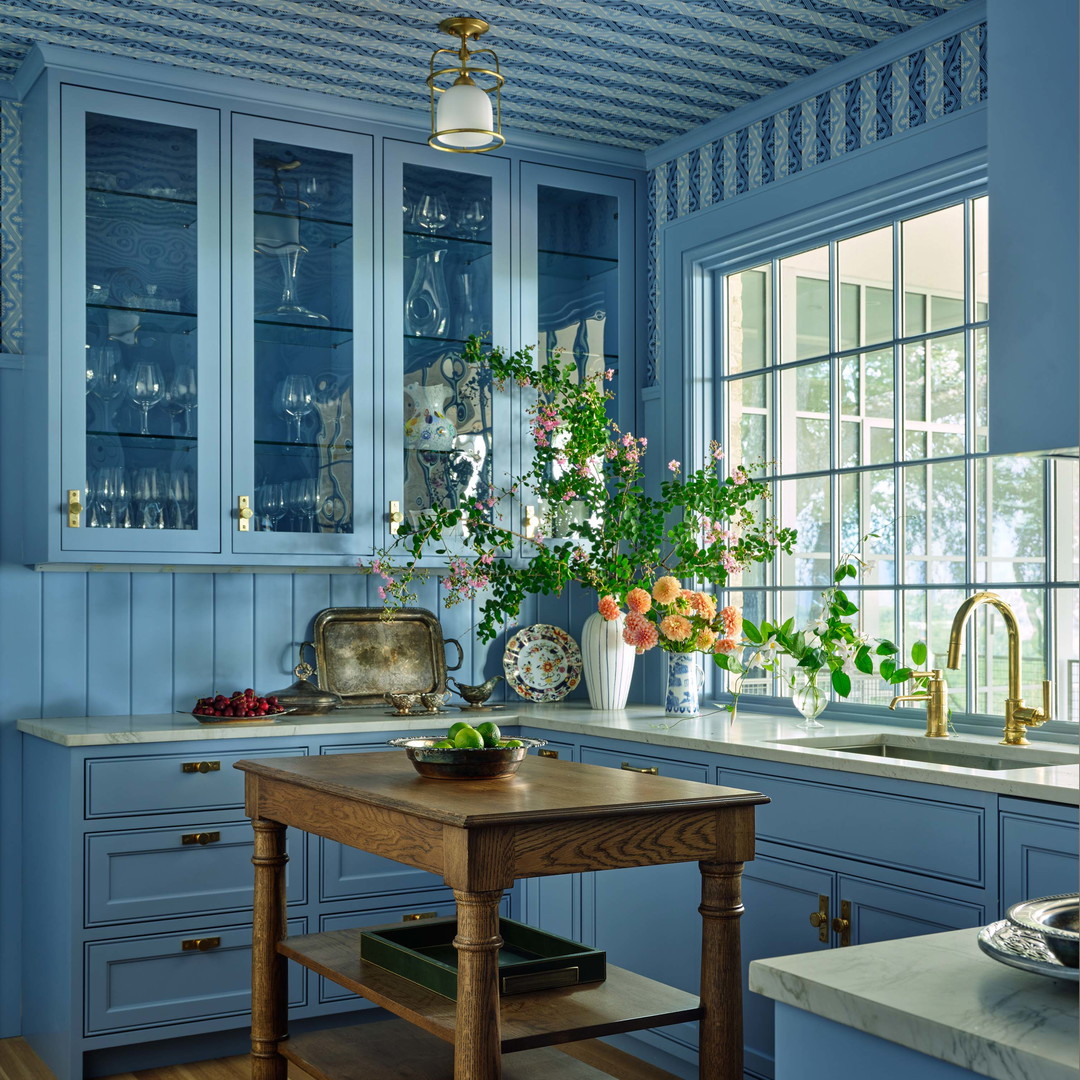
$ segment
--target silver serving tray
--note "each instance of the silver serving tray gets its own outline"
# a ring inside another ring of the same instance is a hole
[[[1025,971],[1062,980],[1080,982],[1080,969],[1065,966],[1049,950],[1040,934],[1020,927],[1006,920],[1000,920],[981,929],[978,936],[978,943],[981,950],[997,961]]]
[[[328,608],[319,613],[314,620],[314,637],[319,686],[341,696],[343,706],[386,705],[386,693],[438,693],[446,691],[446,672],[460,669],[464,652],[456,639],[444,639],[439,621],[431,611],[417,608],[400,609],[387,618],[385,608]],[[457,664],[447,667],[444,647],[453,644],[458,652]]]

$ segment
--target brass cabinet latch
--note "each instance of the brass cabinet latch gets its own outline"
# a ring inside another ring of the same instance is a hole
[[[537,752],[539,757],[545,757],[555,759],[559,759],[559,751],[557,750],[540,748]]]
[[[828,942],[829,924],[828,918],[829,912],[829,898],[825,895],[819,895],[819,904],[818,909],[810,914],[809,919],[811,926],[817,929],[819,941],[824,943]]]
[[[205,952],[220,947],[221,943],[220,937],[208,937],[204,938],[185,939],[181,943],[182,951],[194,951]]]
[[[531,505],[527,505],[524,509],[523,523],[523,531],[526,539],[532,539],[535,535],[537,529],[540,523],[540,520],[535,511],[535,507]]]
[[[238,531],[250,531],[250,522],[255,513],[250,504],[250,496],[238,496],[237,504]]]
[[[206,773],[220,771],[220,761],[212,761],[186,762],[182,763],[181,768],[183,773]]]
[[[81,494],[79,490],[75,489],[69,489],[67,493],[67,505],[68,527],[75,528],[79,528],[80,524],[81,514],[84,508],[80,501]]]
[[[851,901],[841,900],[841,915],[833,919],[831,926],[833,932],[840,935],[839,946],[844,947],[851,945]]]
[[[404,515],[401,510],[401,505],[399,501],[392,499],[389,503],[388,515],[389,531],[391,535],[397,535],[400,525],[404,520]]]
[[[204,846],[208,844],[219,842],[221,837],[219,831],[212,831],[210,832],[202,832],[182,834],[181,839],[182,845],[200,845]]]

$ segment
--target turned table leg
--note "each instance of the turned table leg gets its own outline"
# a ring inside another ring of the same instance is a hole
[[[744,909],[741,900],[742,863],[719,863],[701,862],[702,902],[699,908],[702,917],[701,986],[700,994],[702,1013],[699,1038],[699,1075],[702,1080],[743,1080],[742,984],[739,921]]]
[[[285,850],[285,826],[272,821],[255,819],[253,864],[255,869],[252,951],[252,1080],[285,1080],[287,1062],[277,1051],[277,1043],[287,1034],[287,960],[275,948],[286,936],[286,894],[285,865],[288,860]]]
[[[477,892],[454,890],[457,906],[457,933],[453,943],[458,952],[458,975],[455,1038],[454,1073],[456,1080],[499,1080],[502,1074],[501,1055],[500,1001],[498,983],[498,956],[502,941],[499,931],[499,904],[503,895],[501,890]]]

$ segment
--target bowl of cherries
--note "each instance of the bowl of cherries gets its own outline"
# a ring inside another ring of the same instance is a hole
[[[258,721],[287,712],[275,695],[265,697],[257,695],[253,689],[249,688],[244,690],[237,690],[230,696],[219,694],[215,696],[199,698],[192,712],[201,723],[249,721]]]

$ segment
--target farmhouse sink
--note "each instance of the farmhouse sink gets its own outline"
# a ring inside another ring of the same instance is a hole
[[[1080,761],[1080,752],[1071,748],[1029,747],[1015,747],[954,739],[943,740],[891,733],[863,733],[773,740],[778,744],[849,753],[885,759],[938,764],[985,771],[994,771],[1076,764]]]

